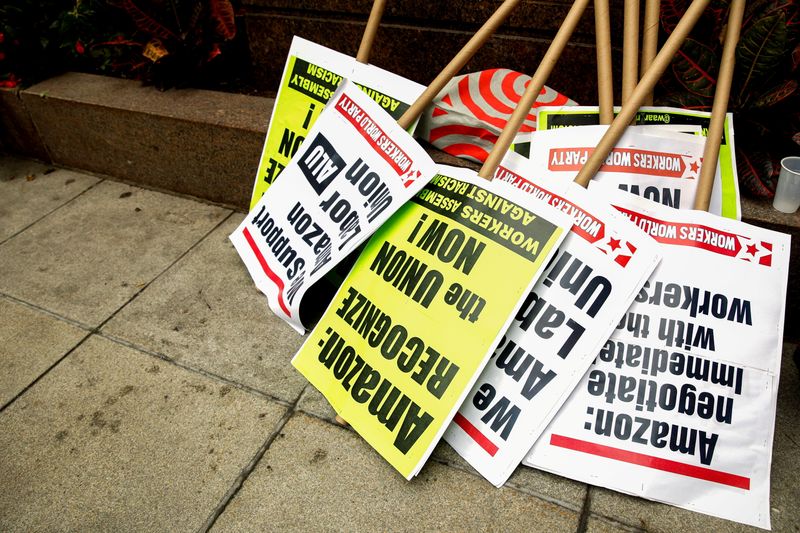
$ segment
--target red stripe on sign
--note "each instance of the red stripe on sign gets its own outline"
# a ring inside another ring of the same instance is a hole
[[[384,131],[359,105],[345,94],[342,94],[337,102],[335,107],[346,120],[351,123],[372,148],[401,176],[406,173],[413,164],[409,156]]]
[[[458,412],[454,418],[454,422],[460,427],[478,444],[492,457],[497,453],[498,447],[495,445],[470,422]]]
[[[725,472],[683,463],[603,445],[559,435],[553,434],[550,440],[551,445],[576,451],[672,473],[713,482],[746,490],[750,490],[750,479],[745,477]]]
[[[278,288],[278,301],[281,308],[287,316],[291,317],[291,313],[288,308],[284,300],[283,292],[285,287],[282,279],[270,269],[265,259],[260,250],[257,246],[248,229],[244,227],[243,234],[253,252],[266,275]]]

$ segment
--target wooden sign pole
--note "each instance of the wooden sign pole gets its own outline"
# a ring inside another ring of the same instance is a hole
[[[622,105],[625,105],[631,96],[638,82],[638,67],[639,13],[639,0],[625,0],[624,5],[623,38],[622,95]]]
[[[597,78],[598,92],[599,124],[611,124],[614,118],[613,109],[613,81],[612,66],[609,0],[594,0],[595,30],[596,36]]]
[[[721,61],[712,108],[710,122],[703,155],[703,161],[700,173],[694,207],[695,209],[707,211],[708,209],[717,166],[721,141],[723,133],[735,63],[735,52],[739,37],[745,6],[745,0],[732,0],[728,20]]]
[[[651,65],[657,53],[659,29],[660,0],[646,0],[645,8],[643,34],[642,36],[641,73],[646,72]],[[653,90],[646,95],[643,105],[648,106],[653,106]]]
[[[386,0],[374,0],[370,15],[357,53],[356,60],[361,63],[368,65],[372,47],[382,16],[385,6]]]

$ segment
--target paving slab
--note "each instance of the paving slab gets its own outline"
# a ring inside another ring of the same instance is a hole
[[[65,322],[6,299],[0,297],[0,406],[5,405],[57,361],[87,335],[86,331]]]
[[[67,202],[99,181],[96,177],[76,172],[50,167],[28,160],[20,159],[9,156],[0,155],[0,243]]]
[[[506,486],[559,504],[580,511],[587,491],[587,485],[566,478],[523,466],[519,466],[509,479]],[[336,413],[321,393],[311,385],[303,392],[296,409],[334,423]],[[446,442],[443,440],[438,443],[431,456],[432,459],[462,470],[478,478],[485,484],[486,490],[494,489],[493,485],[484,478]]]
[[[792,354],[795,348],[795,344],[785,343],[783,356],[777,409],[775,439],[773,446],[773,462],[771,472],[771,518],[773,531],[800,531],[800,509],[797,504],[800,500],[800,488],[797,481],[797,458],[800,454],[800,381],[797,368],[792,360]],[[593,515],[613,518],[628,525],[640,527],[650,532],[664,532],[675,531],[704,533],[710,531],[743,532],[755,532],[763,530],[729,521],[600,488],[592,488],[591,511]]]
[[[640,527],[636,527],[618,523],[607,519],[600,519],[595,516],[591,516],[587,521],[586,526],[586,533],[610,533],[633,532],[642,532],[647,531]]]
[[[511,489],[487,489],[485,482],[460,470],[430,461],[417,478],[408,483],[358,436],[352,432],[304,414],[296,414],[288,422],[236,496],[215,524],[214,531],[387,531],[427,531],[436,530],[463,531],[576,531],[579,515],[575,512]]]
[[[320,392],[314,386],[308,386],[301,397],[297,405],[297,410],[325,419],[329,421],[334,421],[337,414],[330,404]]]
[[[217,225],[231,211],[197,202],[110,181],[104,181],[0,246],[0,292],[43,307],[58,314],[91,326],[98,325]]]
[[[305,339],[270,311],[265,296],[257,289],[228,238],[245,215],[235,214],[207,237],[204,241],[172,267],[104,326],[103,331],[174,359],[193,367],[200,368],[259,390],[288,402],[294,402],[307,382],[291,365],[290,360]]]
[[[94,335],[12,404],[0,416],[0,531],[188,531],[200,528],[241,471],[272,432],[285,409],[279,405]]]

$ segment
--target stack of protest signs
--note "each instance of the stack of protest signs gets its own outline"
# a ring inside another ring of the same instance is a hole
[[[661,262],[577,388],[526,458],[525,464],[591,483],[760,527],[769,528],[769,479],[787,283],[789,236],[695,210],[673,210],[623,192],[592,184],[590,192],[606,199],[660,244],[663,251]]]
[[[374,89],[342,78],[331,68],[346,68],[349,58],[316,49],[331,61],[321,66],[299,58],[291,53],[284,72],[285,94],[278,97],[260,166],[272,167],[271,154],[275,144],[269,141],[274,131],[284,139],[277,147],[289,161],[275,166],[286,178],[263,190],[278,174],[272,173],[264,180],[259,170],[250,213],[230,237],[259,289],[266,294],[271,309],[301,334],[305,332],[304,316],[312,322],[328,304],[330,288],[318,282],[361,244],[403,204],[418,192],[436,173],[433,161],[404,128],[410,128],[437,93],[469,60],[510,14],[520,0],[505,0],[431,83],[396,120],[383,107],[401,113],[400,102]],[[366,57],[383,8],[383,1],[375,1],[359,55],[361,62]],[[371,66],[352,63],[349,68],[352,75],[374,75],[373,82],[390,83],[400,80]],[[315,104],[309,102],[307,111],[302,98],[314,96],[329,100],[312,126]],[[325,87],[301,77],[296,67],[320,75],[331,84]],[[288,120],[310,130],[305,137],[292,130],[294,126],[277,120],[285,112],[282,102],[286,102],[285,110]],[[315,49],[312,42],[297,40],[295,52],[304,56]],[[296,80],[304,90],[289,88]]]
[[[598,126],[598,108],[539,109],[537,131],[528,135],[524,156],[508,151],[551,70],[589,1],[577,0],[500,135],[481,145],[481,171],[437,165],[406,130],[421,110],[468,58],[459,54],[427,89],[302,39],[293,41],[262,155],[250,213],[230,237],[270,308],[300,333],[321,317],[291,362],[351,426],[407,480],[416,475],[442,437],[492,484],[502,486],[520,463],[575,479],[756,526],[769,528],[769,479],[788,267],[789,237],[741,223],[731,115],[704,113],[668,108],[637,109],[709,1],[695,0],[610,126]],[[710,189],[712,166],[700,173],[709,148],[699,134],[706,128],[723,133],[716,178],[710,213],[691,210]],[[350,255],[355,264],[324,298],[310,289]],[[517,1],[506,0],[503,14],[483,29],[500,23]],[[628,127],[635,115],[643,126]]]
[[[416,475],[458,409],[527,294],[541,274],[571,225],[570,217],[521,191],[479,178],[471,170],[439,166],[439,175],[373,235],[327,310],[291,363],[322,393],[340,415],[407,479]]]
[[[527,456],[524,463],[594,484],[748,524],[770,528],[769,479],[789,258],[789,236],[699,211],[675,210],[596,182],[589,190],[615,207],[659,243],[663,258],[575,391]],[[650,90],[685,36],[675,37],[680,26],[683,34],[689,11],[696,21],[708,2],[695,0],[574,180],[584,186],[600,170],[634,116],[646,92]],[[722,136],[736,43],[744,9],[744,0],[732,1],[722,60],[694,208],[708,208]]]

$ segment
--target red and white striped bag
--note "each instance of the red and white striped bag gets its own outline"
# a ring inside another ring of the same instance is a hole
[[[521,97],[531,77],[508,69],[492,69],[455,77],[447,84],[424,114],[416,131],[416,135],[449,154],[481,163],[485,160]],[[542,106],[553,106],[576,105],[571,99],[549,87],[544,86],[533,107],[519,131],[523,135],[536,130],[537,118],[535,108]]]

